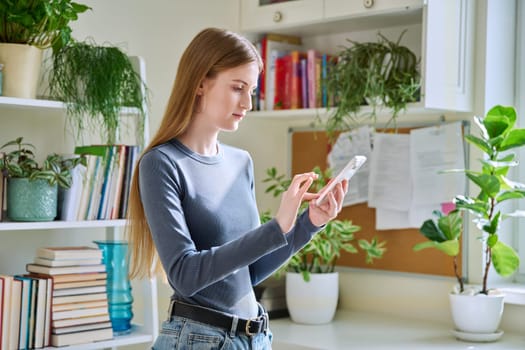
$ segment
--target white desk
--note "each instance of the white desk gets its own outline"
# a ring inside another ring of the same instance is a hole
[[[465,342],[456,339],[450,332],[451,323],[447,324],[416,320],[402,319],[387,315],[339,310],[332,323],[321,325],[304,325],[291,322],[289,318],[285,318],[270,320],[270,327],[274,335],[273,350],[309,350],[380,349],[394,350],[399,349],[411,349],[424,350],[428,349],[497,350],[508,349],[525,350],[525,326],[522,334],[515,334],[505,333],[497,342],[483,343]]]

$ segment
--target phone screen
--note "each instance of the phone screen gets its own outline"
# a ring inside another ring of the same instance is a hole
[[[316,201],[316,205],[320,205],[324,200],[329,192],[335,187],[337,183],[339,183],[345,179],[350,180],[351,178],[357,171],[366,161],[366,156],[361,155],[357,155],[352,158],[330,183],[326,186],[319,192],[320,194]]]

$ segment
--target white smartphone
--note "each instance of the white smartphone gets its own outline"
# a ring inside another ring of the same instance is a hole
[[[324,200],[327,194],[335,187],[337,183],[339,183],[345,179],[350,180],[351,178],[357,171],[366,161],[366,157],[362,155],[355,155],[347,164],[337,175],[332,181],[319,192],[320,196],[316,200],[315,204],[320,205]]]

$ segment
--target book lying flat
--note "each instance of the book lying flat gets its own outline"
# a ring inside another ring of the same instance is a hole
[[[109,314],[100,315],[84,317],[75,318],[59,320],[52,321],[52,332],[56,332],[57,328],[74,326],[81,325],[96,323],[105,322],[110,321]]]
[[[75,326],[57,328],[53,330],[53,334],[62,334],[67,333],[80,332],[90,330],[95,330],[99,329],[110,328],[111,326],[111,322],[107,321],[108,322],[101,322]]]
[[[53,309],[57,305],[64,304],[80,302],[107,300],[107,295],[104,291],[104,293],[85,294],[77,295],[63,296],[59,296],[53,295],[52,301]]]
[[[104,264],[93,265],[79,266],[74,266],[52,267],[34,264],[26,264],[26,269],[28,272],[44,274],[51,275],[70,274],[77,273],[100,272],[105,272],[106,268]]]
[[[67,246],[63,247],[41,247],[37,249],[36,254],[37,257],[51,259],[93,259],[95,258],[102,259],[102,251],[97,248],[86,246]]]
[[[61,266],[67,266],[90,265],[94,265],[101,264],[102,262],[101,258],[95,258],[87,259],[89,258],[77,259],[52,259],[37,257],[34,258],[34,263],[38,265],[48,266],[52,267]]]
[[[53,310],[52,315],[51,314],[53,322],[56,320],[69,319],[77,317],[82,317],[102,315],[106,314],[108,311],[108,307],[88,308],[83,308],[72,310],[57,311]]]
[[[58,297],[59,296],[77,295],[88,294],[99,293],[106,292],[106,284],[101,286],[82,287],[76,288],[71,288],[55,290],[53,291],[53,295]]]
[[[54,286],[54,290],[64,289],[71,288],[87,287],[94,286],[102,286],[107,284],[107,282],[104,278],[100,280],[95,280],[81,281],[69,282],[55,283]]]
[[[85,308],[108,307],[108,303],[107,300],[94,300],[96,301],[79,302],[53,305],[53,311],[55,312],[59,311],[72,310]]]
[[[96,342],[97,341],[108,340],[113,338],[113,332],[111,327],[107,328],[70,333],[58,334],[51,334],[51,345],[56,347],[63,346],[79,344]]]
[[[95,273],[78,273],[58,275],[50,276],[45,274],[31,273],[31,275],[35,275],[39,277],[52,277],[54,284],[61,283],[79,281],[103,280],[107,279],[107,272],[97,272]]]

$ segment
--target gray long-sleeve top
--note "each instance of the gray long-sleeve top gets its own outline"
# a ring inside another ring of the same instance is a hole
[[[203,156],[192,151],[174,138],[169,142],[156,147],[144,154],[139,165],[139,183],[141,197],[152,236],[170,285],[174,291],[173,298],[179,300],[208,307],[245,318],[256,317],[257,305],[252,286],[257,284],[273,273],[294,253],[306,244],[319,229],[310,222],[307,210],[299,216],[295,226],[289,233],[284,234],[275,219],[261,225],[255,198],[252,157],[245,151],[221,144],[217,156]]]

